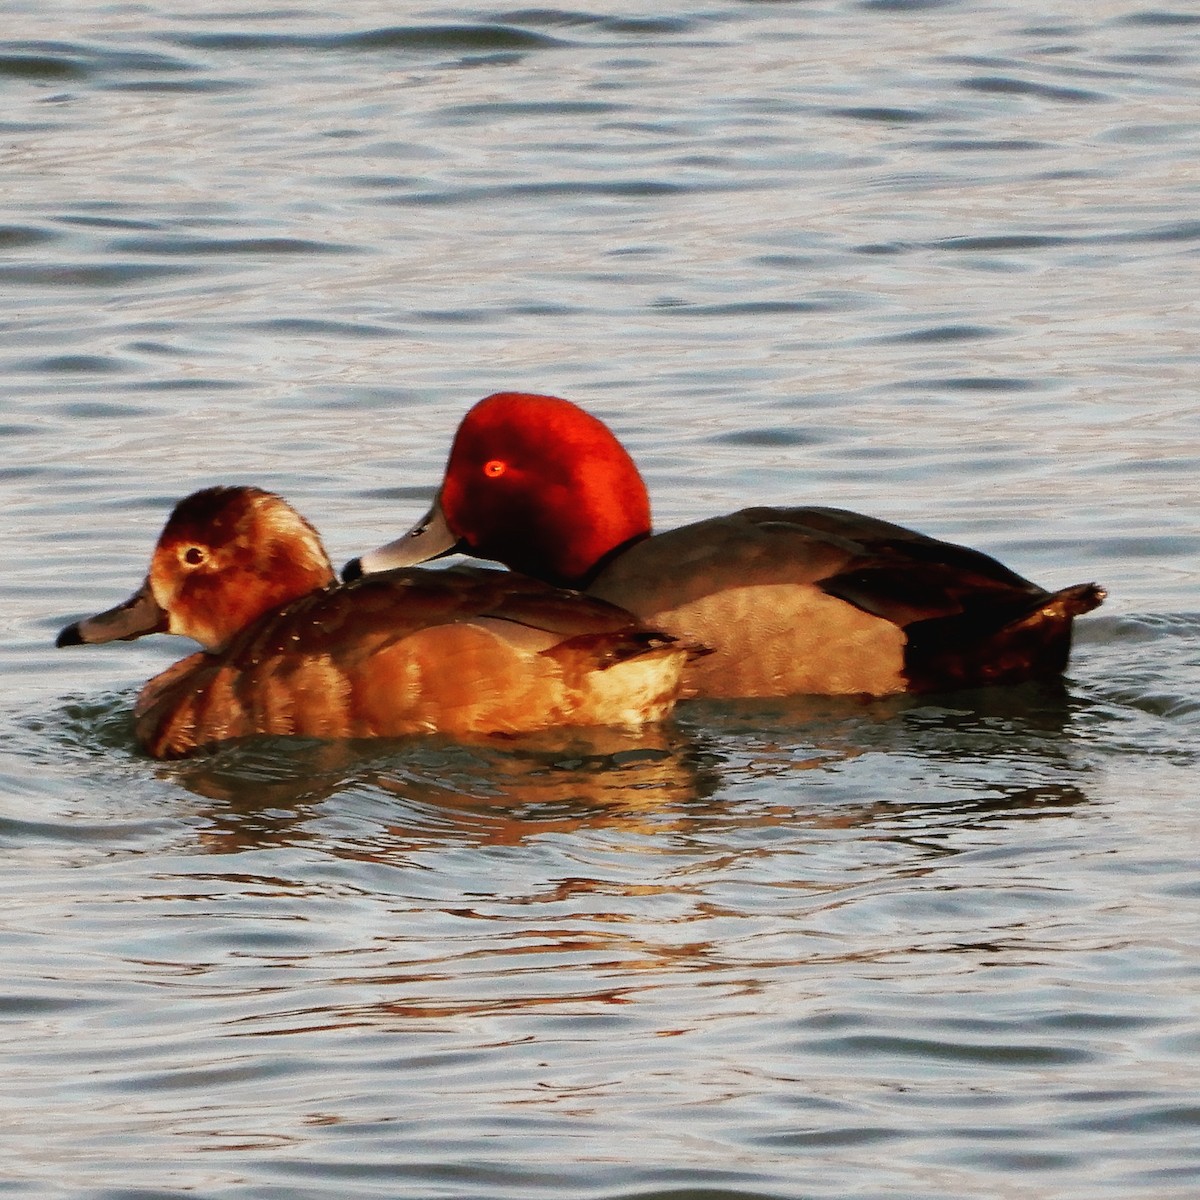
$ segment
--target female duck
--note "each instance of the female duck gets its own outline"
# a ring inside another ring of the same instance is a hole
[[[178,504],[162,532],[143,587],[122,605],[63,629],[58,646],[129,639],[157,631],[190,636],[204,647],[154,678],[143,688],[133,712],[137,741],[153,757],[179,757],[226,739],[264,733],[349,738],[440,732],[456,736],[524,733],[561,725],[635,724],[664,717],[673,705],[687,651],[608,604],[495,570],[402,571],[339,588],[316,530],[277,496],[251,487],[221,487],[199,491]]]
[[[1093,583],[1049,593],[980,552],[931,538],[877,519],[833,508],[752,508],[652,536],[647,490],[630,456],[604,424],[568,401],[546,396],[502,392],[480,401],[465,417],[455,437],[443,482],[431,512],[405,536],[346,565],[346,579],[459,551],[504,563],[517,571],[618,604],[653,626],[710,647],[713,653],[689,663],[684,679],[688,694],[729,697],[798,694],[886,694],[1007,683],[1060,674],[1067,664],[1073,617],[1099,606],[1106,593]]]

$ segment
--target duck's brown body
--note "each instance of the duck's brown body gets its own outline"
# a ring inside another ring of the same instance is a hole
[[[1024,579],[986,555],[879,520],[833,508],[752,508],[648,537],[623,552],[589,584],[588,593],[624,607],[654,627],[711,647],[712,653],[689,663],[684,673],[687,694],[733,697],[802,694],[885,694],[979,686],[1061,674],[1068,660],[1072,617],[1099,605],[1104,592],[1090,584],[1051,593]]]
[[[154,757],[178,757],[222,740],[256,734],[362,738],[439,732],[454,737],[525,733],[557,726],[635,724],[663,718],[674,704],[684,652],[615,608],[499,571],[411,571],[379,576],[348,587],[315,593],[263,617],[218,653],[194,653],[146,684],[135,707],[135,736]]]
[[[358,738],[440,732],[453,736],[523,733],[559,725],[631,724],[660,718],[670,710],[676,688],[670,663],[683,653],[606,603],[590,603],[499,571],[403,571],[312,594],[260,618],[217,653],[195,653],[146,684],[135,708],[135,733],[140,744],[155,757],[176,757],[221,740],[257,734]]]
[[[155,758],[179,757],[229,739],[258,734],[358,738],[440,732],[456,737],[533,732],[558,726],[634,725],[663,718],[675,703],[687,649],[606,602],[497,570],[399,571],[337,587],[316,532],[279,498],[255,488],[208,489],[180,503],[160,538],[145,586],[122,606],[63,629],[58,645],[105,641],[167,630],[196,638],[206,646],[148,682],[134,707],[135,736]]]
[[[1050,593],[983,554],[864,515],[831,508],[754,508],[653,535],[647,491],[635,465],[606,425],[569,402],[546,396],[502,392],[480,401],[465,417],[456,434],[441,488],[432,511],[407,535],[347,565],[347,577],[420,562],[457,549],[618,604],[654,627],[707,646],[713,652],[688,664],[684,683],[689,694],[719,697],[836,694],[882,695],[1014,682],[1061,673],[1067,663],[1073,618],[1103,602],[1104,590],[1090,583]]]

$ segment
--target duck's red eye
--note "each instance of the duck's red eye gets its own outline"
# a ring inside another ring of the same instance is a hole
[[[196,566],[204,562],[206,557],[205,553],[200,547],[194,546],[190,546],[182,553],[182,559],[187,565]]]
[[[490,460],[483,466],[483,473],[490,478],[497,478],[505,474],[508,468],[508,464],[502,460]]]

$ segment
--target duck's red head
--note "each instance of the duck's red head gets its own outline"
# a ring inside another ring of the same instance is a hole
[[[603,562],[621,549],[649,535],[652,523],[647,489],[631,457],[605,424],[573,403],[550,396],[499,392],[480,401],[465,416],[454,439],[440,496],[445,521],[464,549],[540,579],[568,586],[584,586]]]
[[[651,533],[651,518],[647,490],[631,458],[605,424],[568,401],[548,396],[519,393],[497,393],[479,402],[464,418],[454,440],[442,487],[430,512],[405,535],[348,563],[342,573],[347,580],[460,552],[500,562],[529,575],[562,586],[585,587],[613,556]]]

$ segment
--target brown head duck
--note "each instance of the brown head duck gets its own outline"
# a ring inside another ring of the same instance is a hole
[[[562,725],[632,725],[661,718],[672,708],[687,650],[610,604],[500,570],[399,571],[340,587],[314,528],[276,495],[250,487],[217,487],[198,492],[177,504],[158,541],[144,585],[124,604],[66,627],[56,639],[59,646],[134,638],[157,631],[191,636],[204,647],[148,682],[136,702],[134,720],[137,742],[154,757],[179,757],[230,738],[261,734],[356,738],[438,732],[454,736],[527,733]]]

